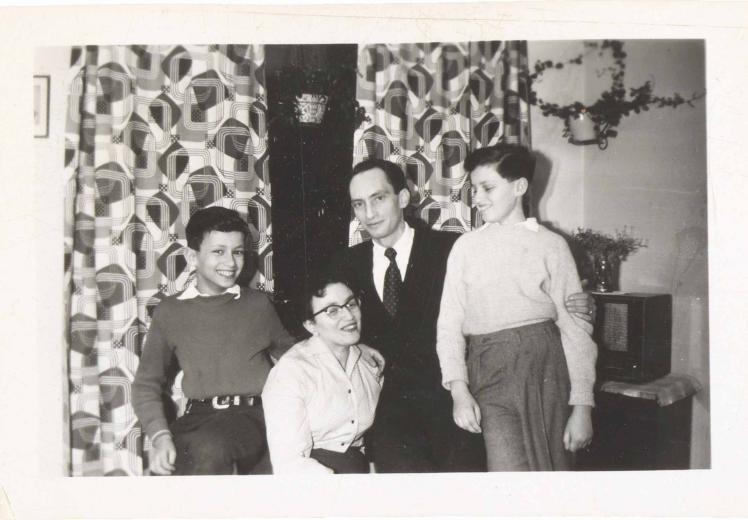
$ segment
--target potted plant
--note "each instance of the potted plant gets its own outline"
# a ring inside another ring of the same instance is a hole
[[[579,228],[572,234],[572,241],[575,246],[584,253],[586,260],[592,264],[595,290],[599,292],[611,292],[619,289],[618,278],[620,263],[642,247],[648,247],[644,241],[631,235],[625,226],[622,231],[616,230],[614,236],[585,228]]]
[[[626,54],[623,50],[623,42],[619,40],[605,40],[600,44],[593,42],[584,43],[589,50],[566,62],[554,62],[550,60],[538,60],[534,66],[534,72],[529,75],[529,93],[528,102],[539,107],[543,116],[561,118],[564,122],[564,135],[572,144],[597,144],[602,150],[608,146],[608,138],[617,136],[617,127],[623,118],[632,114],[647,111],[652,107],[660,108],[669,106],[674,108],[684,104],[692,107],[695,100],[704,97],[705,92],[695,93],[686,99],[677,92],[670,96],[657,96],[653,94],[654,83],[650,80],[637,87],[626,89],[624,83]],[[613,64],[597,74],[610,73],[611,83],[596,101],[587,104],[577,101],[562,105],[539,98],[533,88],[533,83],[539,81],[548,71],[561,69],[568,65],[581,65],[586,55],[596,50],[600,56],[607,52],[611,53]]]
[[[340,79],[334,75],[338,72],[329,68],[325,69],[315,69],[304,74],[300,94],[296,96],[296,102],[298,110],[298,117],[301,124],[317,125],[321,124],[325,114],[330,92],[334,89],[334,85]]]

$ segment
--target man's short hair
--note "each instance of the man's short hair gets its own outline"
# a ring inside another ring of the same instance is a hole
[[[522,178],[527,179],[528,183],[532,181],[535,165],[535,157],[525,146],[501,143],[494,146],[482,148],[469,153],[464,162],[464,170],[469,174],[478,167],[495,165],[495,169],[500,176],[510,181]]]
[[[201,244],[206,234],[214,231],[225,232],[232,232],[237,231],[242,233],[245,242],[249,234],[249,229],[246,222],[237,211],[221,207],[214,206],[196,211],[191,217],[186,227],[186,234],[188,247],[196,251],[200,249]]]
[[[402,189],[407,189],[407,185],[404,172],[399,165],[387,160],[374,158],[369,158],[355,165],[349,177],[348,182],[349,187],[354,176],[360,173],[377,168],[383,170],[389,183],[392,187],[395,194],[399,194]]]

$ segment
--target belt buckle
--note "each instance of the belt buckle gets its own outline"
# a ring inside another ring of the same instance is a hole
[[[214,409],[225,409],[229,407],[231,403],[228,398],[232,396],[216,396],[211,399],[211,404]]]

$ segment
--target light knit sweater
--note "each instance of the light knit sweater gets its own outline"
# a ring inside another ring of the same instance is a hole
[[[456,242],[449,257],[437,328],[437,351],[442,372],[442,382],[447,389],[454,380],[468,381],[465,357],[467,336],[489,333],[552,319],[559,328],[571,383],[569,405],[593,405],[593,389],[597,348],[591,337],[592,325],[571,315],[565,308],[566,297],[571,294],[581,292],[581,285],[572,256],[564,239],[540,225],[532,218],[521,223],[512,225],[490,224],[462,235]]]

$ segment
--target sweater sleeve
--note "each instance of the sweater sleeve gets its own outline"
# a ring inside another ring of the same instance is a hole
[[[575,317],[566,310],[565,301],[568,296],[582,291],[574,260],[566,243],[560,236],[548,256],[547,266],[550,276],[550,295],[554,303],[557,314],[556,323],[560,331],[563,350],[566,358],[571,386],[569,405],[594,405],[593,387],[595,380],[595,366],[597,355],[597,347],[591,337],[592,326],[585,321]]]
[[[299,370],[295,370],[293,360],[282,360],[271,371],[262,393],[263,406],[266,426],[269,452],[274,474],[301,473],[333,473],[333,470],[321,464],[310,456],[313,445],[313,441],[304,397],[309,393],[306,388],[304,374]]]
[[[269,298],[266,298],[267,307],[265,313],[265,325],[267,328],[271,342],[270,348],[268,350],[268,354],[276,361],[291,347],[298,341],[286,330],[281,321],[273,304]]]
[[[155,434],[164,431],[168,431],[168,424],[165,414],[162,398],[165,385],[167,381],[167,374],[173,355],[173,350],[169,345],[163,327],[163,309],[160,304],[156,309],[150,326],[132,387],[132,401],[134,410],[146,434],[154,441]]]
[[[449,390],[452,381],[463,381],[468,382],[467,366],[465,361],[466,343],[462,332],[466,305],[466,291],[463,279],[464,259],[462,241],[458,239],[449,255],[437,324],[437,343],[436,348],[442,373],[442,385]]]

